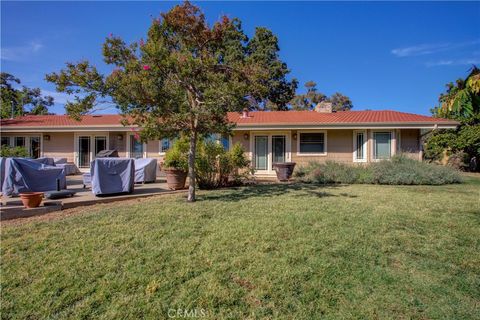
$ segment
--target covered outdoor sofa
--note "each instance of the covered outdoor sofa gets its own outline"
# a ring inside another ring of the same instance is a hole
[[[60,189],[66,189],[66,178],[63,168],[47,165],[30,159],[18,158],[3,158],[2,163],[0,163],[0,167],[4,165],[5,170],[2,187],[2,193],[7,196],[17,195],[23,192],[40,192],[57,190],[57,184],[59,184]]]

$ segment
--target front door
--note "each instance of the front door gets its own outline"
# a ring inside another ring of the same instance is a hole
[[[252,158],[255,170],[261,174],[274,174],[273,165],[275,163],[283,163],[289,161],[290,154],[289,153],[289,134],[277,134],[274,133],[270,134],[253,134],[253,158]]]

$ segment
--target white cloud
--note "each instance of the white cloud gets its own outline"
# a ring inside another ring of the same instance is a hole
[[[22,61],[26,60],[40,51],[45,46],[39,41],[32,41],[25,45],[21,46],[17,46],[1,48],[1,59],[9,61]]]
[[[390,52],[394,55],[398,57],[403,57],[423,55],[429,54],[441,51],[446,50],[452,45],[448,43],[443,43],[445,44],[422,44],[414,46],[399,48],[394,49]]]
[[[411,46],[399,48],[396,48],[391,51],[392,54],[398,57],[404,57],[425,55],[432,54],[439,52],[446,51],[459,48],[477,45],[480,43],[480,39],[478,40],[469,41],[457,43],[427,43]]]
[[[446,66],[465,65],[469,65],[480,64],[480,58],[468,58],[464,59],[444,60],[430,61],[424,64],[428,67]]]
[[[42,94],[46,96],[52,96],[54,99],[55,104],[65,104],[69,101],[73,101],[74,100],[74,96],[66,94],[67,93],[58,92],[54,91],[44,90],[42,88]]]

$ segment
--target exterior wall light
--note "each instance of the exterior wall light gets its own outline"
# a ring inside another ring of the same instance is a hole
[[[249,139],[249,134],[247,133],[244,134],[244,139],[247,140]]]
[[[45,141],[50,141],[50,137],[51,139],[50,135],[46,134],[48,135],[44,135],[43,137]]]
[[[294,133],[293,135],[293,139],[296,140],[297,140],[297,133]]]
[[[122,134],[118,134],[117,136],[117,140],[120,141],[124,140],[123,139],[123,135]]]

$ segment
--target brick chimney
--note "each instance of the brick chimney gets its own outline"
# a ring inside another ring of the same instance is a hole
[[[246,108],[244,108],[242,112],[242,114],[241,118],[249,118],[249,110]]]
[[[332,113],[332,103],[330,102],[322,101],[316,105],[314,109],[316,112],[323,113]]]

